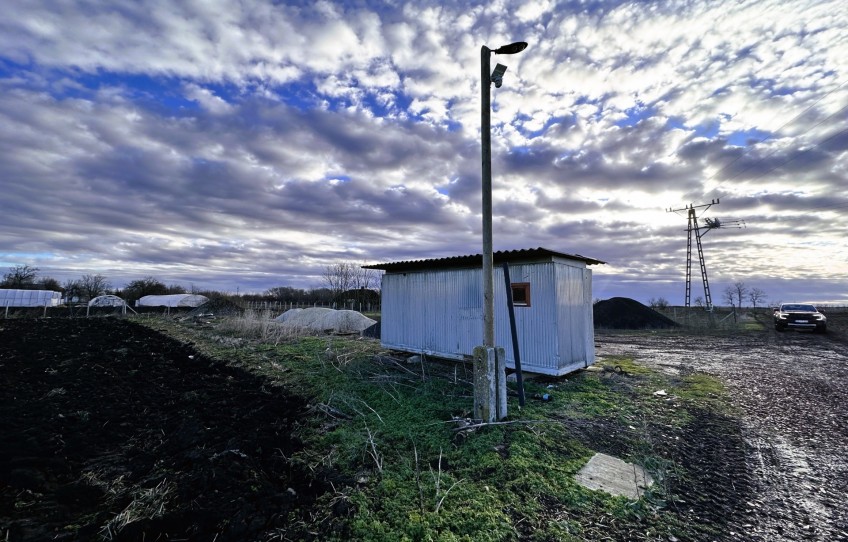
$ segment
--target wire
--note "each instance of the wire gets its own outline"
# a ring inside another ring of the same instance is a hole
[[[749,147],[744,152],[724,166],[705,181],[706,182],[714,179],[732,165],[752,151],[755,146],[771,139],[784,128],[802,117],[825,98],[845,85],[848,81],[847,79],[836,87],[822,96],[800,113],[779,127],[773,132]],[[838,111],[830,115],[809,129],[799,135],[807,133],[838,113],[848,109],[848,104]],[[771,156],[776,150],[763,158]],[[715,188],[715,191],[721,186]],[[731,177],[731,180],[736,177]]]
[[[755,162],[749,165],[729,178],[724,180],[720,185],[714,188],[711,194],[717,191],[723,185],[737,178],[747,171],[754,167],[755,164],[764,160],[780,151],[782,149],[775,149],[761,157]],[[717,175],[723,171],[753,150],[753,145],[740,155],[704,182],[714,179]],[[816,128],[834,116],[844,111],[848,110],[848,104],[836,112],[823,119],[807,130],[800,135],[808,133]],[[844,131],[834,135],[803,151],[805,152],[814,148],[843,133]],[[791,158],[777,167],[795,159]],[[767,138],[758,142],[757,144],[764,142]],[[767,173],[773,171],[776,167],[766,172]]]
[[[836,133],[814,145],[808,148],[802,150],[797,154],[785,160],[779,164],[752,179],[758,179],[786,164],[793,161],[823,144],[841,135],[848,133],[848,128]]]

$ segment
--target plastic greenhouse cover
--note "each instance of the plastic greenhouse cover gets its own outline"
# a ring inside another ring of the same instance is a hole
[[[104,295],[93,298],[89,301],[88,306],[93,307],[120,307],[124,305],[125,301],[121,298],[117,296],[113,295]]]
[[[0,307],[54,307],[59,305],[61,301],[61,293],[49,290],[31,290],[9,289],[0,289]]]

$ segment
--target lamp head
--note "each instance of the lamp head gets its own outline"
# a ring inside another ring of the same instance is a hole
[[[490,80],[494,83],[496,88],[501,88],[503,81],[503,76],[508,68],[504,65],[498,63],[494,69],[491,75]]]
[[[496,54],[514,54],[518,53],[522,51],[528,46],[528,42],[515,42],[510,44],[500,47],[493,52]]]

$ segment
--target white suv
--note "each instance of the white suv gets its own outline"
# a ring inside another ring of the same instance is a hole
[[[782,331],[788,328],[793,329],[807,329],[820,332],[826,332],[827,326],[827,321],[825,315],[818,311],[816,307],[810,304],[790,303],[783,303],[774,312],[774,326],[777,331]]]

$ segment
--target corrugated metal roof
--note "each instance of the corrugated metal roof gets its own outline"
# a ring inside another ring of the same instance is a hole
[[[377,264],[362,266],[363,268],[390,271],[398,271],[470,267],[482,267],[482,254],[468,255],[433,259],[402,261]],[[536,248],[494,252],[493,257],[494,263],[526,261],[534,259],[556,257],[582,261],[588,265],[605,264],[606,262],[576,254],[571,254],[554,251],[544,248]]]

